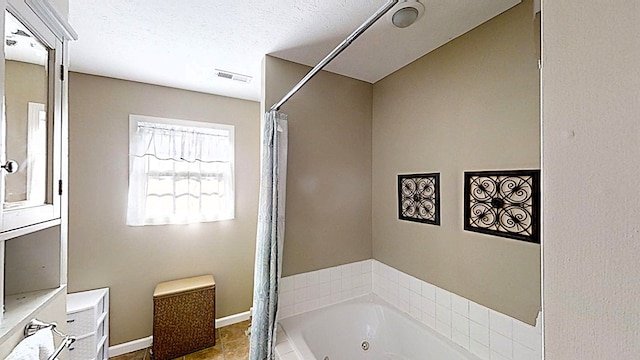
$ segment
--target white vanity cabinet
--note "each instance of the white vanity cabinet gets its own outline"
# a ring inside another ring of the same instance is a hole
[[[69,347],[69,360],[104,360],[108,359],[109,333],[109,288],[100,289],[68,294],[67,299],[67,322],[68,334],[72,335],[77,337],[77,341]]]

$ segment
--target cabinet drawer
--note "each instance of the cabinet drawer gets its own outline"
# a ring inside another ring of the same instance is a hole
[[[96,360],[108,360],[109,358],[108,343],[108,339],[104,336],[100,341],[97,355]]]
[[[69,358],[73,360],[90,360],[95,359],[96,355],[96,344],[94,335],[89,337],[81,338],[74,342],[69,348]]]
[[[91,308],[81,311],[67,314],[67,318],[68,328],[69,334],[76,336],[82,336],[95,331],[96,329],[96,321],[97,321],[95,309]]]
[[[100,360],[109,359],[106,356],[105,350],[105,346],[103,344],[98,351],[98,353],[96,359],[96,360]]]
[[[105,298],[103,297],[101,297],[99,302],[97,306],[96,307],[97,317],[99,317],[107,311],[106,307],[105,306]]]
[[[102,339],[105,334],[105,323],[106,322],[102,321],[98,324],[96,331],[96,335],[97,339]]]

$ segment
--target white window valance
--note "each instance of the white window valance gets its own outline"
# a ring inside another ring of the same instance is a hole
[[[171,160],[192,162],[196,161],[207,162],[231,162],[233,152],[230,146],[228,129],[199,128],[139,121],[132,144],[134,147],[130,154],[137,157],[152,156],[160,160]]]

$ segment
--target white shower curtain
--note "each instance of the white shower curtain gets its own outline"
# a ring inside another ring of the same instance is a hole
[[[284,236],[287,151],[287,139],[288,133],[286,115],[273,111],[266,113],[263,119],[262,129],[261,174],[254,279],[253,312],[251,331],[250,360],[275,360],[275,337],[277,322],[278,296],[278,289],[282,264],[282,252]]]

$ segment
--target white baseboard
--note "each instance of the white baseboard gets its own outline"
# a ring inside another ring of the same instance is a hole
[[[150,336],[145,338],[139,339],[109,347],[109,357],[113,357],[151,347],[153,338],[154,337]],[[244,312],[217,319],[216,320],[216,328],[227,326],[247,320],[250,318],[251,311]]]
[[[251,311],[248,311],[240,313],[221,318],[217,319],[216,320],[216,328],[220,328],[226,326],[241,322],[249,319],[251,314]]]
[[[152,344],[152,336],[144,338],[135,340],[121,344],[115,345],[109,347],[109,358],[132,352],[144,349],[150,347]]]

